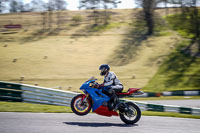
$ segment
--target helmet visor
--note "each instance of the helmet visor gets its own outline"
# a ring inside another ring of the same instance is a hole
[[[104,68],[100,70],[100,75],[102,76],[106,74],[107,70],[107,69]]]

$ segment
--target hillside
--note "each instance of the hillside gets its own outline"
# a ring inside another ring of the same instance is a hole
[[[179,14],[175,14],[167,16],[166,18],[171,28],[175,31],[177,31],[181,37],[181,39],[177,44],[176,48],[172,50],[172,52],[167,57],[156,73],[153,77],[144,88],[145,90],[150,91],[155,91],[159,92],[172,90],[199,90],[200,88],[200,38],[196,33],[200,30],[197,25],[192,22],[191,19],[190,15],[194,15],[192,11],[194,10],[191,10],[191,12],[187,12],[185,15]],[[197,18],[200,18],[200,11],[199,13]],[[196,22],[198,21],[193,21]]]
[[[112,10],[112,15],[110,24],[105,27],[97,27],[96,29],[92,29],[91,24],[93,22],[89,16],[91,11],[61,11],[62,21],[60,28],[56,28],[56,12],[54,12],[52,26],[50,29],[42,30],[42,20],[41,13],[21,13],[0,15],[0,63],[0,80],[4,81],[19,82],[30,84],[37,84],[41,86],[52,87],[62,86],[60,89],[77,91],[82,83],[87,79],[92,76],[99,78],[99,82],[102,82],[102,77],[100,77],[98,68],[100,64],[106,63],[110,63],[112,71],[115,71],[119,78],[124,84],[126,88],[131,87],[144,87],[157,71],[163,61],[176,46],[180,38],[176,33],[168,30],[164,31],[160,35],[150,37],[140,41],[140,45],[136,51],[137,53],[130,51],[135,51],[135,48],[132,44],[134,40],[130,41],[125,41],[130,39],[134,30],[135,16],[138,11],[136,10]],[[21,29],[6,29],[2,27],[7,24],[21,24],[23,28]],[[74,26],[73,16],[81,16],[82,20],[80,23]]]

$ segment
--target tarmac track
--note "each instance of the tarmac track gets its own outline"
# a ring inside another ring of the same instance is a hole
[[[137,124],[133,125],[127,125],[122,122],[119,117],[107,117],[101,116],[94,114],[89,114],[85,116],[78,116],[74,114],[70,113],[22,113],[6,112],[2,112],[0,115],[0,133],[80,133],[137,133],[199,133],[200,123],[200,119],[178,118],[168,117],[146,116],[142,116],[140,120]]]

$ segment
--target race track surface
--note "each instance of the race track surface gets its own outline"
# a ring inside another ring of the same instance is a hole
[[[119,117],[108,117],[100,116],[95,114],[91,114],[84,116],[78,116],[74,114],[70,113],[17,113],[9,112],[11,113],[3,112],[0,115],[0,133],[199,133],[200,119],[176,118],[168,117],[146,116],[142,116],[140,120],[137,124],[133,125],[127,125],[122,122]]]

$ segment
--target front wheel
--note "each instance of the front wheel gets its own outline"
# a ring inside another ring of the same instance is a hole
[[[87,98],[84,102],[83,99],[83,97],[86,95],[80,94],[72,98],[71,103],[71,108],[74,113],[81,116],[88,114],[90,112],[92,105],[90,100],[88,99]]]
[[[124,103],[126,104],[126,109],[125,107],[124,111],[120,111],[120,118],[124,123],[129,124],[133,124],[137,122],[138,122],[141,117],[141,111],[139,107],[135,104],[131,102],[126,102],[128,103]]]

